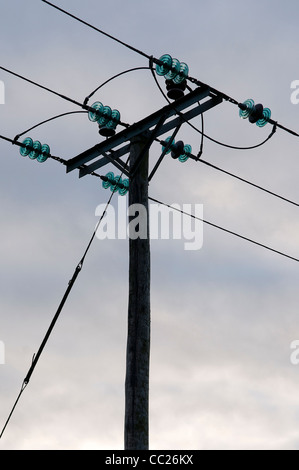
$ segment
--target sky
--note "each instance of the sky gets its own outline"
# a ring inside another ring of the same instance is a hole
[[[151,336],[150,399],[150,449],[252,449],[283,450],[299,448],[299,367],[291,359],[291,343],[299,338],[298,303],[299,263],[205,224],[201,249],[185,250],[184,240],[151,240]],[[123,449],[128,292],[128,240],[94,240],[83,268],[48,343],[0,441],[1,450],[56,450]],[[89,175],[79,179],[77,170],[67,174],[63,165],[51,159],[42,164],[20,156],[18,147],[1,139],[0,208],[1,226],[0,261],[0,340],[5,353],[0,365],[0,429],[4,425],[30,366],[97,223],[96,207],[107,202],[111,192],[102,188],[100,180]],[[273,119],[298,133],[299,105],[291,103],[291,83],[298,78],[298,1],[290,0],[219,1],[138,0],[99,2],[95,0],[56,0],[56,4],[108,33],[157,58],[166,53],[188,64],[191,75],[241,102],[251,98],[271,109]],[[148,59],[68,17],[39,0],[0,0],[1,16],[0,41],[1,61],[0,65],[82,103],[87,95],[110,77],[134,67],[148,67]],[[299,259],[299,234],[298,207],[207,166],[190,160],[183,164],[167,156],[149,186],[149,195],[170,204],[202,204],[204,219]],[[298,138],[279,129],[266,144],[253,150],[233,150],[204,139],[203,159],[299,204],[298,169]],[[5,84],[5,104],[0,105],[1,135],[12,138],[42,121],[62,113],[81,110],[77,106],[1,70],[0,79]],[[167,105],[149,70],[141,70],[118,77],[97,92],[93,99],[120,110],[123,122],[132,124]],[[68,160],[103,140],[94,124],[83,113],[54,120],[25,135],[50,145],[52,154]],[[204,114],[205,134],[219,141],[238,147],[253,146],[265,140],[273,127],[269,124],[261,129],[239,118],[238,107],[225,101]],[[185,123],[177,136],[198,153],[202,136]],[[161,155],[161,145],[155,142],[150,150],[150,169]],[[191,123],[200,129],[201,121],[198,116]],[[113,196],[112,207],[117,208],[118,196]],[[102,172],[117,171],[109,164]],[[157,79],[164,89],[164,78]]]

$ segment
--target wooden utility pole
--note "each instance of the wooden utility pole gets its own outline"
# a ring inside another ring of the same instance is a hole
[[[148,181],[152,178],[162,161],[166,153],[165,149],[148,177],[148,151],[154,140],[174,129],[173,138],[182,124],[189,121],[219,104],[223,101],[223,95],[208,87],[201,85],[185,96],[175,101],[175,105],[170,104],[135,123],[109,138],[76,156],[66,162],[67,172],[79,169],[79,176],[83,177],[111,163],[123,174],[130,179],[129,200],[129,206],[137,204],[143,207],[145,215],[145,230],[139,230],[142,236],[146,231],[146,236],[138,238],[130,237],[129,246],[130,259],[129,272],[129,301],[128,324],[127,359],[125,393],[125,450],[149,449],[149,380],[150,346],[150,248],[148,202]],[[130,151],[130,167],[120,159]],[[132,224],[133,232],[136,227]],[[131,214],[132,219],[136,214]]]
[[[149,157],[148,150],[144,151],[148,137],[143,134],[135,137],[131,140],[130,155],[130,178],[129,207],[135,204],[143,206],[142,211],[138,214],[130,214],[129,223],[133,217],[145,226],[137,228],[130,222],[129,259],[129,294],[128,317],[127,357],[125,391],[125,450],[147,450],[149,446],[149,375],[150,353],[150,245],[148,199],[148,163]],[[136,238],[136,231],[140,233],[141,237]]]

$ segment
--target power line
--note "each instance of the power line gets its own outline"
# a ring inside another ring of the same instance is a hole
[[[135,52],[149,59],[150,57],[149,55],[134,47],[124,42],[96,27],[85,21],[65,10],[50,2],[46,0],[41,0],[45,3],[60,11],[70,17],[94,30],[111,39],[130,49]]]
[[[213,142],[221,146],[232,149],[239,150],[250,150],[255,149],[262,146],[273,136],[276,131],[277,123],[274,124],[271,132],[267,138],[260,143],[252,146],[243,147],[230,145],[219,141],[211,137],[204,133],[203,128],[203,123],[201,132],[199,129],[186,119],[185,119],[183,114],[179,111],[174,108],[176,112],[182,119],[186,123],[193,129],[200,134],[201,134],[202,138],[204,137]],[[155,82],[158,88],[165,99],[170,105],[171,102],[161,87],[154,72],[152,63],[150,63],[150,68]],[[202,139],[201,150],[203,146],[203,141]],[[200,156],[202,154],[202,150],[199,153]],[[202,124],[203,122],[203,114],[202,116]]]
[[[136,68],[129,69],[119,73],[111,77],[99,86],[91,93],[85,98],[83,105],[80,104],[70,98],[64,97],[72,102],[81,106],[88,110],[82,111],[75,111],[63,113],[50,118],[39,123],[17,135],[14,140],[17,141],[20,137],[34,129],[42,125],[62,117],[69,115],[75,114],[86,113],[90,111],[94,112],[93,108],[87,106],[89,99],[100,89],[106,85],[113,80],[123,75],[134,71],[143,70],[149,70],[149,67],[134,67]],[[55,94],[57,94],[56,92],[40,85],[37,83],[27,79],[26,78],[14,73],[15,72],[9,72],[14,75],[27,81],[27,80],[31,83]],[[63,98],[63,95],[59,94],[57,95]],[[127,123],[125,126],[128,127]]]
[[[124,71],[117,74],[111,77],[99,86],[91,93],[86,97],[82,106],[87,106],[89,99],[99,90],[110,82],[119,77],[123,75],[135,71],[133,72],[140,70],[149,70],[149,67],[136,67]],[[18,140],[20,137],[34,129],[40,126],[57,119],[68,115],[84,113],[88,113],[87,109],[84,111],[75,111],[63,113],[50,118],[39,123],[17,135],[14,140]],[[89,110],[95,110],[92,108],[88,107]]]
[[[260,186],[248,180],[234,174],[214,165],[202,159],[201,159],[197,161],[219,171],[224,173],[243,182],[252,186],[275,197],[298,207],[299,207],[299,204],[289,199]],[[193,158],[196,159],[196,157]]]
[[[86,111],[71,111],[73,112],[68,112],[57,115],[41,122],[35,125],[19,134],[15,136],[14,141],[17,141],[20,137],[29,132],[35,129],[40,126],[50,122],[59,118],[64,117],[69,115],[78,114],[85,114],[88,112]]]
[[[98,28],[85,21],[65,10],[52,3],[47,0],[42,0],[43,2],[60,11],[70,17],[89,27],[103,35],[119,43],[129,49],[148,59],[150,63],[154,63],[158,65],[164,65],[161,61],[128,44]],[[239,107],[243,105],[230,96],[216,89],[201,81],[196,78],[187,76],[187,78],[191,83],[195,84],[200,87],[209,88],[211,92],[215,94],[225,100]],[[299,138],[299,134],[271,119],[267,121],[274,126],[276,126],[289,133]]]
[[[27,82],[44,90],[59,97],[72,103],[85,109],[90,110],[89,107],[86,107],[77,101],[53,90],[32,80],[25,77],[2,66],[0,66],[0,69],[10,74]]]
[[[37,364],[63,308],[68,297],[76,281],[78,276],[82,269],[85,258],[95,237],[99,226],[105,214],[114,194],[114,190],[109,199],[105,209],[93,233],[82,258],[77,266],[63,298],[48,330],[36,354],[33,359],[32,364],[24,380],[19,394],[10,414],[0,435],[1,438],[9,422],[19,400],[29,382]],[[285,253],[281,252],[229,230],[207,221],[177,209],[156,199],[149,197],[149,199],[157,203],[178,211],[193,218],[201,221],[209,225],[254,244],[293,260],[299,262],[299,259],[290,256]],[[56,6],[46,0],[42,1],[67,14],[71,17],[90,27],[136,52],[151,60],[149,56],[135,48],[94,27]],[[73,103],[92,112],[92,108],[85,107],[87,103],[81,104],[44,86],[40,85],[33,81],[0,67],[2,69],[37,86]],[[264,144],[274,134],[277,125],[291,134],[299,136],[295,133],[273,121],[273,130],[269,137],[261,144],[248,148],[252,149]],[[239,104],[235,100],[212,88],[211,90],[234,104]],[[252,185],[269,193],[275,195],[275,194],[241,178],[237,177],[238,179]],[[23,146],[22,144],[2,136],[0,136],[3,139],[16,145]],[[29,130],[34,129],[40,125],[62,116],[60,115],[42,122]],[[205,163],[232,176],[236,177],[235,175],[215,167],[207,162],[201,161]],[[199,86],[205,85],[195,79],[188,78]],[[66,161],[57,157],[52,157],[65,165]],[[242,148],[234,147],[219,143],[229,148],[233,148],[244,149]],[[92,173],[95,177],[99,175]],[[201,133],[204,137],[203,129]],[[289,202],[286,198],[281,198]],[[156,59],[152,59],[154,61],[157,63]],[[198,132],[201,132],[193,126]],[[64,115],[72,113],[64,113]]]
[[[118,43],[135,52],[153,62],[158,65],[164,65],[160,60],[155,58],[151,55],[147,54],[146,53],[115,37],[87,22],[65,10],[52,3],[47,0],[41,0],[45,3],[63,13],[81,23],[92,29],[109,38]],[[215,93],[220,96],[224,99],[234,104],[238,105],[238,102],[233,98],[213,88],[209,87],[213,93]],[[186,78],[198,86],[208,87],[206,86],[208,85],[204,83],[195,78],[191,77]]]
[[[81,103],[73,99],[55,91],[54,90],[49,88],[23,76],[19,74],[1,66],[0,65],[0,69],[10,74],[27,82],[44,90],[57,96],[78,106],[89,112],[95,113],[95,109],[92,108],[83,103]],[[121,122],[118,123],[118,124],[125,127],[128,127],[129,125],[125,123]]]
[[[27,146],[23,143],[19,142],[16,139],[20,136],[16,136],[15,139],[11,139],[7,137],[0,135],[0,139],[7,141],[13,144],[22,148],[24,148]],[[49,158],[59,162],[60,163],[66,166],[68,161],[60,157],[54,156],[50,154],[48,157]],[[107,181],[107,177],[99,174],[95,172],[91,172],[91,176],[95,176],[99,178],[103,181]],[[78,169],[82,169],[85,168],[85,165],[81,165]],[[116,185],[121,188],[124,186],[121,184]],[[40,123],[39,125],[43,124],[44,123]],[[34,126],[33,128],[37,127],[38,126]],[[57,116],[55,117],[59,117],[61,116]],[[71,113],[66,113],[69,114]]]
[[[287,198],[274,192],[248,180],[215,165],[207,161],[202,159],[198,159],[195,155],[190,154],[190,158],[209,167],[228,175],[234,178],[251,186],[286,202],[295,206],[299,207],[299,203],[298,203]],[[26,147],[23,143],[17,141],[17,137],[18,138],[29,131],[39,126],[52,120],[69,114],[78,113],[84,113],[84,111],[77,112],[65,113],[64,114],[51,118],[36,125],[30,129],[18,135],[13,139],[0,135],[0,139],[7,141],[11,143],[20,147]],[[51,155],[48,157],[59,162],[66,166],[68,161],[60,157]],[[91,176],[95,176],[101,178],[103,181],[104,176],[99,174],[95,172],[91,172]],[[159,139],[154,139],[161,144],[165,144],[167,143]],[[85,167],[85,165],[82,165],[78,168],[81,169]]]
[[[87,103],[91,96],[103,86],[115,78],[131,71],[142,69],[151,69],[153,76],[158,87],[166,100],[170,103],[168,99],[160,86],[154,73],[152,63],[156,60],[146,54],[141,54],[150,59],[150,67],[140,67],[127,70],[110,78],[90,94],[85,100],[83,104],[75,100],[60,93],[12,71],[0,65],[0,69],[34,85],[76,105],[90,112],[95,112],[92,107],[87,106]],[[268,121],[273,123],[273,129],[269,136],[261,143],[247,147],[240,147],[227,144],[212,138],[196,127],[193,124],[186,120],[180,112],[176,110],[176,112],[187,124],[204,137],[217,144],[228,148],[240,150],[249,150],[257,148],[263,145],[273,136],[276,131],[276,128],[279,127],[299,137],[299,135],[274,121]],[[91,27],[126,46],[132,47],[105,33],[71,14],[49,2],[45,0],[41,0],[46,3]],[[120,122],[119,124],[125,127],[129,127],[129,124]],[[136,52],[141,52],[136,49],[131,48]],[[201,83],[201,85],[208,86],[208,85]],[[48,121],[44,121],[45,123],[50,121],[51,119]],[[233,102],[231,98],[229,101]],[[221,96],[221,92],[218,92]]]
[[[205,134],[204,133],[204,137],[218,145],[228,148],[236,150],[252,150],[260,147],[267,143],[273,136],[275,134],[276,130],[276,125],[274,124],[271,132],[266,139],[261,142],[261,143],[250,146],[245,147],[241,147],[235,146],[221,142]],[[201,133],[201,131],[191,124],[191,127],[198,132]]]
[[[298,207],[299,207],[299,203],[293,201],[272,191],[265,188],[235,174],[221,168],[211,163],[200,158],[200,159],[196,156],[192,154],[188,154],[189,158],[195,161],[206,165],[214,169],[230,176],[241,181],[273,196],[282,200]],[[155,140],[161,144],[167,151],[167,146],[169,146],[169,142],[164,141],[157,138]]]
[[[11,143],[12,144],[22,148],[26,148],[26,145],[23,143],[16,140],[18,136],[17,135],[15,139],[12,139],[2,135],[0,135],[0,139],[4,140]],[[51,158],[55,160],[60,162],[61,163],[66,164],[67,161],[59,157],[51,155],[49,155],[48,158]]]
[[[84,105],[87,105],[88,102],[91,97],[100,89],[111,81],[123,75],[134,71],[143,70],[149,70],[149,67],[136,67],[124,71],[117,74],[107,80],[98,87],[91,93],[86,97],[84,101]]]
[[[200,221],[208,225],[230,234],[237,237],[270,251],[292,260],[298,262],[299,262],[299,259],[291,256],[283,252],[279,251],[259,242],[253,240],[245,236],[239,234],[235,232],[208,221],[204,219],[198,217],[192,214],[187,213],[184,211],[168,204],[151,197],[149,197],[150,200],[157,203],[179,212],[192,218]]]

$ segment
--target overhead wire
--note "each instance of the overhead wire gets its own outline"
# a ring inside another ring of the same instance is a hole
[[[186,124],[187,124],[193,129],[207,139],[221,146],[232,149],[239,150],[250,150],[255,149],[262,146],[270,140],[276,131],[277,123],[274,123],[273,127],[271,132],[266,139],[261,142],[261,143],[250,146],[244,147],[236,146],[224,143],[217,140],[209,136],[199,129],[186,119],[184,118],[184,114],[175,108],[175,103],[171,103],[167,96],[160,85],[158,81],[153,67],[152,60],[150,60],[150,68],[155,82],[157,86],[161,93],[168,103],[173,105],[176,112]],[[201,148],[203,145],[203,141],[202,139]],[[200,156],[203,152],[199,152]],[[202,118],[203,121],[203,115]]]
[[[0,69],[45,90],[90,112],[94,112],[93,108],[86,105],[89,99],[102,85],[92,92],[90,96],[86,98],[84,103],[81,103],[71,98],[66,96],[23,76],[12,71],[0,65]],[[158,61],[151,56],[143,53],[137,49],[125,43],[82,20],[48,1],[42,0],[44,2],[92,28],[99,32],[124,45],[148,58],[150,62],[150,67],[156,83],[161,92],[168,102],[170,102],[163,91],[158,82],[153,70],[153,62],[157,63]],[[249,150],[257,148],[265,144],[275,133],[277,126],[295,135],[299,135],[274,121],[272,121],[273,125],[272,131],[264,141],[256,145],[245,147],[235,146],[221,142],[209,136],[201,131],[191,123],[185,119],[189,126],[206,138],[217,144],[228,148],[240,150]],[[219,92],[213,88],[209,87],[212,90],[217,92],[225,99],[231,102],[236,102],[232,98]],[[130,69],[127,71],[122,72],[107,80],[107,83],[114,78],[135,69]],[[119,124],[125,127],[129,127],[129,124],[120,122]],[[180,111],[176,111],[178,115],[180,115],[183,120],[185,118]],[[207,86],[205,83],[200,82],[196,84]],[[196,80],[191,78],[192,83],[196,83]],[[141,69],[141,68],[138,67],[134,70]]]
[[[115,37],[76,16],[52,3],[47,0],[41,0],[45,3],[63,13],[70,17],[94,30],[118,43],[135,52],[153,62],[157,65],[163,65],[163,63],[159,60],[150,55]],[[210,91],[223,99],[240,107],[240,103],[232,97],[212,87],[196,78],[189,76],[188,75],[187,80],[196,85],[202,87],[208,87]],[[297,137],[299,137],[298,133],[286,127],[271,119],[269,119],[269,123],[276,126],[289,133]]]
[[[119,39],[96,27],[90,23],[67,11],[47,0],[41,0],[45,3],[57,10],[63,13],[88,27],[120,44],[129,49],[148,59],[153,61],[156,65],[162,65],[162,62],[158,59],[157,59],[141,50],[136,48],[129,44]],[[238,105],[238,102],[233,98],[226,94],[215,89],[210,87],[211,91],[212,91],[226,100],[234,104]],[[187,77],[187,79],[198,86],[202,86],[206,87],[207,85],[195,78],[191,77]]]
[[[284,201],[295,206],[299,207],[299,203],[296,202],[274,192],[248,180],[224,169],[209,162],[201,158],[199,160],[198,157],[192,154],[188,154],[189,158],[199,163],[201,163],[214,169],[218,171],[228,175],[238,180],[264,192]],[[159,143],[164,146],[168,143],[164,141],[159,139],[154,139]]]
[[[149,67],[136,67],[129,69],[119,73],[110,78],[103,83],[99,86],[85,98],[84,103],[84,105],[87,105],[91,97],[99,90],[106,85],[111,81],[123,75],[135,71],[133,72],[140,70],[149,70]]]
[[[59,97],[80,107],[86,111],[94,113],[95,111],[93,108],[83,103],[81,103],[67,96],[45,86],[40,84],[39,83],[21,75],[2,66],[0,66],[0,69],[18,78],[42,89]],[[125,127],[129,127],[129,124],[120,121],[118,124],[121,126]]]
[[[286,202],[296,206],[299,207],[299,204],[287,198],[276,193],[248,180],[232,173],[217,166],[209,162],[202,159],[201,159],[197,161],[208,166],[214,169],[230,176],[239,180],[260,190],[269,194]]]
[[[101,217],[100,217],[82,257],[75,270],[56,313],[37,352],[33,357],[32,363],[22,384],[21,389],[14,404],[4,425],[0,434],[0,439],[1,439],[10,421],[16,407],[30,380],[35,368],[46,345],[55,326],[58,319],[76,281],[78,276],[82,269],[84,261],[93,242],[100,224],[101,223],[114,195],[115,191],[112,192]],[[25,145],[17,140],[21,137],[21,136],[42,125],[50,122],[54,120],[65,116],[82,113],[86,113],[89,111],[74,111],[60,114],[43,121],[16,135],[14,140],[0,134],[0,139],[4,140],[20,147],[25,147]],[[74,100],[54,91],[20,75],[1,67],[4,70],[28,82],[54,94],[75,104],[85,108],[88,101],[88,97],[85,101],[87,102],[82,105]],[[90,96],[90,97],[103,86],[115,78],[125,73],[129,73],[126,71],[112,77],[94,91]],[[67,160],[49,154],[49,157],[65,165],[66,165]],[[94,172],[90,175],[98,177],[105,181],[107,178]]]
[[[55,95],[76,105],[84,109],[84,111],[75,111],[63,113],[50,118],[39,123],[35,125],[23,132],[16,135],[15,140],[17,141],[21,136],[30,131],[42,125],[52,121],[59,118],[69,115],[82,113],[95,112],[95,111],[92,107],[88,106],[88,102],[91,97],[99,90],[104,86],[113,80],[123,75],[134,71],[143,70],[149,70],[149,67],[135,67],[121,72],[111,77],[99,86],[92,92],[86,97],[83,103],[81,103],[67,96],[57,92],[54,90],[42,85],[37,82],[27,78],[4,67],[0,66],[0,70],[1,69],[14,76]],[[121,122],[119,124],[125,127],[129,127],[129,124]]]
[[[55,91],[52,89],[43,85],[39,84],[39,83],[21,75],[2,66],[0,66],[0,69],[12,75],[44,90],[61,98],[78,106],[83,107],[85,106],[81,104],[81,103],[65,95]]]
[[[40,126],[62,117],[69,115],[78,114],[85,114],[94,109],[87,106],[89,99],[99,90],[113,80],[123,75],[134,71],[143,70],[148,70],[150,67],[136,67],[121,72],[111,77],[99,86],[91,93],[85,98],[83,105],[70,98],[67,99],[76,104],[80,105],[82,107],[87,107],[88,110],[80,111],[73,111],[60,114],[45,120],[20,133],[15,136],[14,140],[17,141],[20,137],[29,132]],[[43,88],[56,94],[54,91],[42,86],[42,89]],[[41,86],[35,82],[30,81],[33,85]],[[16,74],[17,77],[27,80],[23,77]],[[58,96],[66,98],[64,95],[58,94]],[[125,126],[128,127],[127,123]]]
[[[296,202],[271,190],[270,190],[248,180],[211,163],[203,159],[199,159],[194,155],[190,154],[189,158],[207,166],[213,169],[228,175],[238,180],[264,192],[268,194],[284,201],[292,205],[299,207],[299,203]],[[0,135],[0,139],[7,141],[11,143],[20,147],[26,147],[23,143],[15,141],[16,140]],[[49,158],[57,161],[61,163],[66,166],[69,161],[57,156],[50,155]],[[93,171],[89,174],[92,176],[95,176],[103,179],[104,176],[97,173]],[[155,140],[161,144],[165,144],[167,143],[157,138]],[[82,164],[78,169],[84,169],[86,165]]]
[[[77,103],[76,101],[66,97],[54,91],[40,85],[33,81],[29,80],[32,84],[39,86],[58,95],[58,96],[66,98],[72,102],[81,106],[87,110],[81,111],[74,111],[63,113],[42,121],[26,130],[21,133],[17,134],[14,139],[14,144],[22,136],[27,133],[35,129],[40,126],[62,117],[75,114],[85,114],[91,111],[94,112],[94,108],[87,106],[89,99],[99,90],[110,82],[119,77],[123,75],[134,71],[143,70],[149,70],[149,67],[133,67],[135,68],[128,69],[117,74],[111,77],[105,81],[86,97],[83,104]],[[10,72],[20,78],[27,80],[26,78],[12,72]],[[125,127],[129,127],[129,124],[122,123]],[[11,141],[10,138],[6,140]]]
[[[1,432],[0,439],[1,439],[7,426],[18,403],[31,378],[35,368],[46,345],[63,308],[68,297],[83,266],[83,264],[90,248],[95,237],[98,229],[110,204],[115,191],[112,191],[111,195],[91,237],[82,257],[76,268],[72,278],[69,282],[67,289],[47,332],[40,346],[36,355],[34,355],[31,366],[22,384],[21,389]],[[287,254],[287,253],[277,250],[264,244],[245,236],[241,235],[234,231],[225,228],[217,224],[216,224],[172,206],[155,198],[149,196],[148,199],[158,204],[165,206],[172,210],[178,211],[182,214],[190,217],[224,232],[251,243],[279,255],[297,262],[299,262],[299,259]],[[12,140],[6,138],[4,140]]]
[[[0,134],[0,139],[4,140],[12,144],[22,148],[24,148],[27,146],[23,143],[18,141],[19,140],[9,138],[5,136],[1,135]],[[60,162],[64,164],[66,164],[67,161],[66,160],[59,157],[53,155],[49,155],[49,158],[53,159]]]
[[[227,144],[221,142],[208,136],[204,131],[204,123],[203,116],[201,113],[202,123],[202,130],[199,129],[192,124],[188,120],[184,119],[184,115],[180,111],[176,110],[176,112],[189,126],[202,135],[200,150],[197,157],[190,155],[193,159],[209,166],[217,170],[227,174],[254,187],[296,206],[299,206],[299,204],[275,193],[258,185],[236,175],[232,173],[222,169],[200,158],[203,152],[203,139],[204,137],[219,145],[229,148],[239,150],[251,150],[260,147],[270,140],[271,137],[275,134],[276,130],[276,123],[274,123],[272,130],[268,137],[260,143],[252,146],[244,147],[240,147]],[[161,93],[169,104],[171,104],[171,102],[166,95],[160,85],[154,72],[152,62],[150,59],[150,68],[154,79]]]
[[[198,161],[201,157],[203,153],[204,139],[204,120],[203,113],[201,113],[201,142],[199,151],[197,155],[197,159]]]
[[[126,70],[115,75],[104,82],[91,93],[85,100],[83,106],[86,106],[89,99],[94,93],[111,81],[127,73],[138,70],[150,70],[161,93],[169,104],[170,102],[161,87],[154,73],[152,62],[151,59],[149,67],[138,67]],[[230,148],[246,150],[258,147],[266,143],[275,131],[275,126],[266,140],[259,144],[249,147],[239,147],[227,145],[213,139],[205,134],[203,130],[204,128],[203,115],[201,115],[202,121],[202,130],[200,130],[185,119],[185,122],[202,135],[200,150],[197,157],[192,156],[193,159],[199,161],[199,156],[201,156],[203,149],[203,136],[211,140],[216,143]],[[227,174],[259,189],[265,192],[283,200],[291,204],[298,206],[296,202],[290,200],[258,185],[236,175],[218,167],[204,160],[200,159],[201,162],[217,170]],[[89,111],[75,111],[71,112],[63,113],[43,121],[37,124],[17,135],[12,139],[0,135],[0,138],[17,145],[24,146],[23,144],[16,141],[24,134],[42,125],[64,116],[80,113],[86,113]],[[49,156],[51,158],[60,162],[66,165],[67,160],[51,155]],[[64,96],[54,91],[40,85],[30,80],[28,80],[32,83],[65,98]],[[12,72],[10,72],[21,78],[27,80],[26,78]],[[103,177],[94,172],[91,175],[100,177]],[[77,104],[82,105],[74,100],[66,98]],[[177,114],[183,114],[178,111],[177,110]],[[160,142],[159,139],[155,139]],[[93,109],[88,107],[86,108]]]
[[[14,141],[16,141],[25,134],[37,128],[38,127],[57,119],[63,117],[70,115],[77,114],[86,114],[89,112],[87,111],[71,111],[73,112],[68,112],[60,114],[45,120],[39,123],[20,133],[15,136]]]
[[[2,438],[4,432],[19,400],[30,380],[33,372],[64,306],[66,301],[81,270],[86,257],[96,235],[97,231],[111,201],[115,191],[113,191],[91,237],[82,257],[76,268],[72,278],[69,282],[68,287],[48,330],[37,353],[34,357],[30,368],[23,382],[20,392],[1,433],[0,438]],[[275,253],[295,261],[299,263],[299,259],[277,250],[244,236],[213,223],[195,216],[149,196],[149,200],[177,211],[185,215],[201,221],[206,224],[261,247]],[[0,66],[0,69],[28,82],[79,106],[88,111],[93,109],[86,106],[89,99],[102,85],[95,90],[92,94],[88,96],[83,104],[51,89]],[[46,0],[42,1],[73,18],[138,53],[158,64],[160,62],[132,46],[104,32]],[[232,146],[221,143],[204,134],[203,119],[202,120],[202,131],[191,125],[195,130],[205,137],[220,145],[231,148],[235,148],[239,150],[252,149],[262,145],[270,139],[275,132],[277,126],[297,136],[298,134],[273,121],[273,128],[272,132],[264,142],[255,146],[245,148]],[[219,168],[203,160],[199,160],[204,164],[223,172],[255,187],[297,206],[298,204],[235,175]],[[41,125],[63,116],[76,113],[72,112],[56,116],[34,126],[23,133],[17,135],[15,139],[11,139],[1,135],[0,138],[20,147],[25,146],[16,140],[25,133]],[[210,89],[214,92],[217,92],[225,99],[235,104],[239,103],[230,97],[214,89]],[[190,76],[189,80],[199,86],[206,85]],[[66,164],[67,161],[58,157],[50,156],[61,163]],[[126,71],[113,77],[104,83],[107,83],[114,78],[128,72]],[[202,153],[203,143],[202,139],[200,152]],[[93,176],[102,177],[93,172]]]
[[[266,245],[261,243],[242,235],[238,234],[238,233],[220,226],[214,223],[208,221],[202,218],[198,217],[193,214],[188,213],[176,207],[174,207],[155,198],[149,196],[149,200],[169,208],[170,209],[179,212],[184,215],[188,216],[192,218],[200,221],[208,225],[239,238],[256,245],[270,251],[292,260],[298,262],[299,262],[299,258],[296,258],[287,254],[283,252],[272,248]]]
[[[149,59],[149,55],[134,47],[109,34],[85,21],[78,17],[50,2],[46,0],[41,0],[45,3],[59,11],[63,13],[81,23],[96,31],[122,45],[139,54],[140,55]]]

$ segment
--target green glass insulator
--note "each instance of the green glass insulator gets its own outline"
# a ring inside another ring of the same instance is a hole
[[[264,127],[269,121],[271,117],[271,110],[268,108],[264,108],[263,113],[263,118],[258,120],[256,123],[257,126],[260,127]]]
[[[255,109],[255,105],[254,100],[250,99],[248,99],[242,104],[247,107],[246,108],[245,110],[240,109],[239,114],[239,116],[243,119],[247,119],[253,113]]]
[[[171,151],[171,147],[175,144],[175,140],[173,139],[172,143],[168,149],[166,153],[167,154],[169,154]],[[171,140],[172,139],[171,137],[171,136],[167,137],[164,141],[167,145]],[[166,146],[162,145],[162,147],[163,153],[164,151],[167,146],[166,144]]]
[[[102,112],[101,116],[98,120],[99,127],[101,127],[106,126],[106,125],[111,119],[112,115],[112,111],[110,107],[108,106],[104,106]]]
[[[96,111],[94,112],[89,112],[88,115],[89,120],[93,122],[98,122],[102,114],[104,106],[103,105],[101,102],[96,102],[90,107],[92,108]]]
[[[172,62],[171,70],[165,75],[165,79],[169,80],[173,80],[176,76],[177,77],[180,71],[180,63],[177,59],[173,59]]]
[[[32,151],[28,154],[29,158],[33,160],[37,158],[41,153],[42,145],[39,141],[34,141],[33,143],[33,147]]]
[[[39,156],[37,157],[37,161],[40,163],[42,163],[46,161],[50,156],[50,149],[49,145],[45,144],[41,146],[41,152]]]
[[[115,129],[119,123],[120,121],[120,112],[117,110],[113,110],[111,114],[111,120],[107,122],[106,127],[110,129]]]
[[[112,172],[110,172],[106,174],[106,178],[108,178],[108,181],[104,181],[102,182],[102,186],[104,189],[108,189],[111,185],[114,180],[114,173]]]
[[[156,68],[156,73],[160,76],[165,76],[170,70],[172,66],[172,57],[168,54],[164,54],[164,55],[160,57],[159,61],[163,62],[163,65],[157,65]]]
[[[33,140],[29,137],[23,141],[23,145],[25,145],[25,147],[20,147],[20,154],[24,157],[28,156],[31,151],[32,151],[33,147]]]
[[[180,62],[180,68],[179,72],[176,77],[173,78],[173,82],[177,84],[179,84],[185,81],[188,77],[189,72],[189,68],[187,64],[182,62],[181,64]]]
[[[115,176],[114,179],[114,184],[112,184],[110,188],[111,192],[115,192],[119,190],[120,189],[118,185],[118,184],[122,184],[122,180],[121,176]]]
[[[191,153],[192,153],[192,149],[191,145],[188,144],[184,146],[184,153],[177,159],[182,163],[186,162],[189,158]]]
[[[122,196],[125,196],[127,193],[129,189],[129,181],[128,179],[124,179],[122,182],[122,183],[124,186],[124,188],[120,188],[119,190],[119,194]]]

